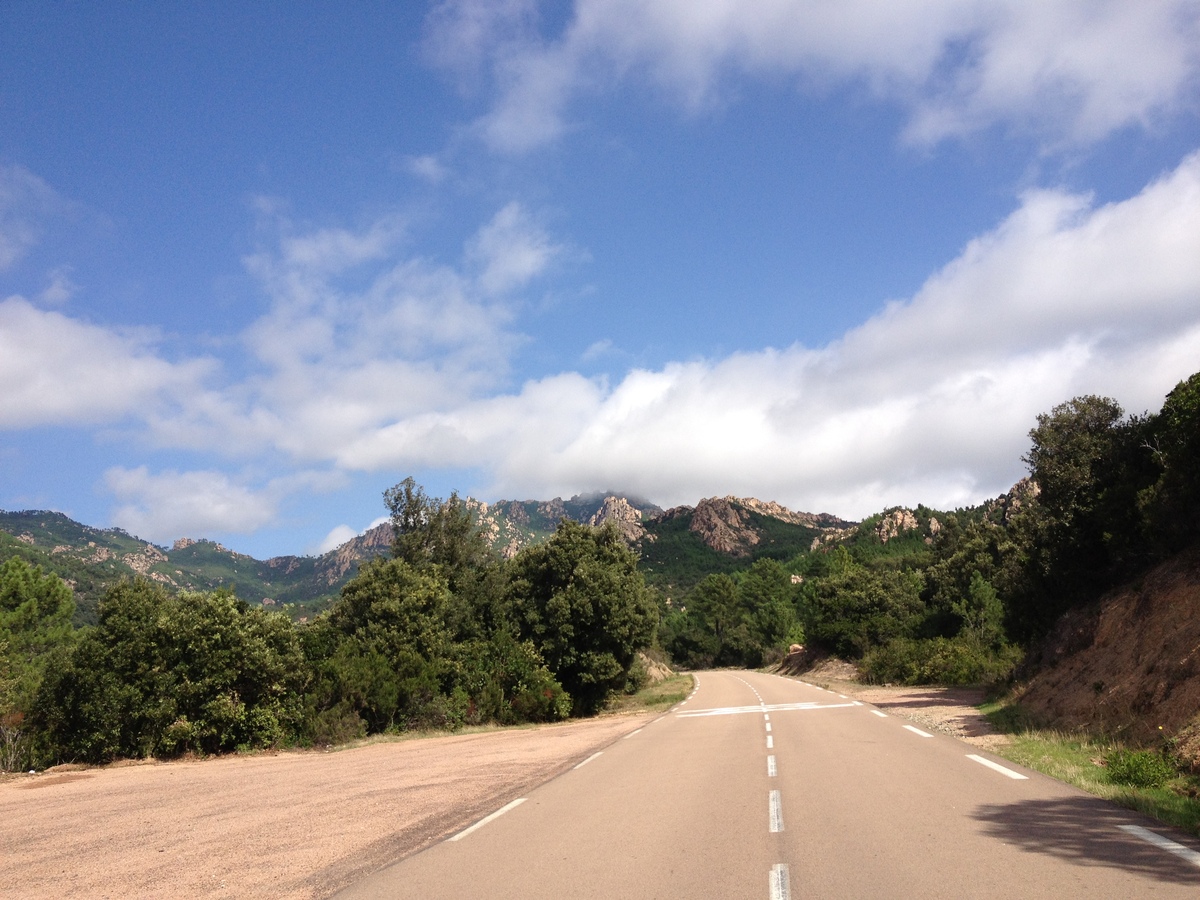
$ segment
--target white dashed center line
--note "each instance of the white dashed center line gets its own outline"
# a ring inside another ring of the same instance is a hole
[[[776,757],[770,754],[767,758],[767,771],[768,777],[777,777],[777,770]]]
[[[972,760],[1012,779],[1017,780],[1028,780],[1028,777],[976,754],[967,754],[967,758]]]
[[[767,749],[773,749],[773,736],[768,735],[766,739],[766,745]]]
[[[788,864],[777,864],[772,867],[769,876],[769,894],[770,900],[790,900],[790,884]]]
[[[1121,830],[1183,859],[1194,866],[1200,867],[1200,853],[1140,826],[1132,825],[1116,826]]]
[[[781,805],[781,796],[779,790],[771,790],[769,796],[769,831],[772,833],[777,833],[784,830]]]

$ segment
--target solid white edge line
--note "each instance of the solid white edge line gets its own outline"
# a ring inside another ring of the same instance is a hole
[[[976,754],[967,754],[966,757],[1009,778],[1016,780],[1028,780],[1028,776],[1016,772],[1006,767]]]
[[[639,728],[634,731],[627,735],[626,735],[624,739],[629,739],[635,736],[640,733],[644,729]]]
[[[1183,859],[1194,866],[1200,867],[1200,853],[1165,837],[1140,826],[1134,825],[1119,825],[1119,829],[1159,848]]]
[[[933,735],[911,725],[904,725],[903,728],[922,737],[929,738],[933,737]]]
[[[573,767],[573,769],[577,769],[581,768],[595,759],[601,755],[602,755],[603,751],[598,751]]]
[[[512,801],[503,807],[480,820],[462,831],[447,839],[449,841],[457,841],[467,836],[478,829],[494,820],[523,803],[526,798],[519,798]]]
[[[769,894],[770,900],[790,900],[790,882],[788,865],[780,863],[773,866],[769,874]]]
[[[772,834],[784,831],[781,806],[781,795],[779,790],[772,790],[769,794],[769,830]]]
[[[887,714],[886,714],[881,711],[876,709],[872,709],[871,712],[878,717],[887,718]]]

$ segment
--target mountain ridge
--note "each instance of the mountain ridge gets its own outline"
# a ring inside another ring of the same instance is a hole
[[[18,555],[62,577],[76,592],[80,623],[95,621],[95,607],[106,588],[123,577],[144,576],[176,590],[235,589],[246,602],[277,607],[302,620],[326,607],[364,561],[389,552],[393,536],[390,522],[382,523],[320,555],[283,555],[260,560],[204,538],[180,537],[168,547],[144,540],[118,527],[99,528],[74,521],[61,512],[49,510],[0,511],[0,558]],[[854,525],[831,515],[795,512],[775,502],[729,496],[702,499],[694,506],[681,506],[666,510],[643,498],[620,492],[600,492],[567,499],[483,502],[468,498],[463,502],[475,516],[489,544],[507,559],[524,547],[548,539],[563,518],[595,526],[612,521],[627,541],[646,556],[658,558],[659,568],[669,570],[669,554],[656,553],[660,538],[683,524],[688,532],[686,553],[708,553],[718,567],[726,557],[734,566],[767,552],[791,556],[818,535]],[[779,536],[765,537],[767,531],[788,531],[781,545]],[[652,563],[647,574],[653,582],[656,569]],[[676,548],[682,540],[677,537],[666,542]]]

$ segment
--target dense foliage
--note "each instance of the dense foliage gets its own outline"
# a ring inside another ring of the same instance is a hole
[[[0,738],[19,736],[21,754],[11,750],[0,758],[7,769],[33,762],[216,753],[294,743],[333,743],[372,733],[482,723],[538,722],[594,713],[635,680],[635,655],[652,640],[659,613],[631,552],[614,529],[595,529],[564,521],[549,540],[504,563],[487,547],[463,501],[431,498],[409,478],[385,494],[395,529],[394,556],[365,564],[326,614],[298,627],[281,614],[249,606],[229,591],[173,593],[147,578],[123,581],[106,591],[95,627],[72,632],[70,589],[16,558],[0,567],[0,696],[6,727]]]
[[[805,636],[809,646],[857,661],[868,680],[910,683],[978,683],[1003,678],[1066,610],[1089,601],[1200,538],[1200,376],[1178,384],[1157,414],[1127,417],[1115,400],[1092,396],[1078,397],[1038,417],[1026,457],[1031,477],[1006,496],[977,508],[952,512],[888,510],[861,523],[853,533],[790,558],[779,571],[799,582],[791,591],[781,578],[767,578],[773,589],[762,591],[757,569],[708,575],[687,592],[666,616],[661,629],[662,644],[684,665],[758,665]]]

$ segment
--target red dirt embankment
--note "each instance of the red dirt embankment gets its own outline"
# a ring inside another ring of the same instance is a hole
[[[1196,720],[1200,707],[1200,547],[1195,547],[1151,570],[1145,577],[1109,594],[1089,608],[1072,611],[1060,621],[1040,657],[1038,671],[1020,694],[1020,703],[1045,722],[1064,729],[1085,729],[1110,735],[1135,743],[1155,743],[1163,736],[1182,735],[1185,754],[1200,762],[1200,741],[1189,739],[1197,746],[1188,752],[1189,736],[1197,730]]]
[[[323,897],[460,829],[652,719],[642,713],[541,727],[376,743],[332,752],[296,752],[85,769],[63,767],[38,775],[8,777],[0,783],[0,896],[18,898],[314,898]]]

